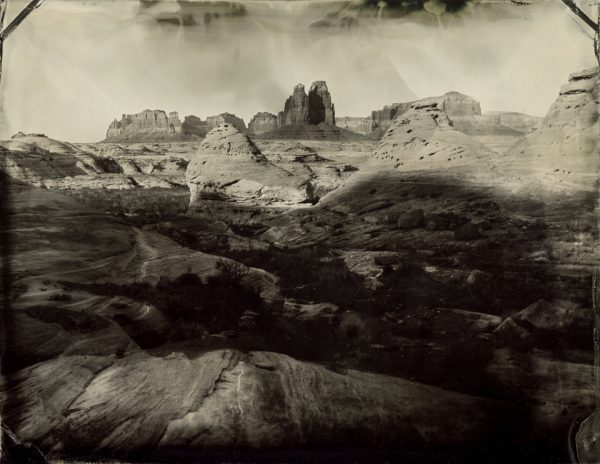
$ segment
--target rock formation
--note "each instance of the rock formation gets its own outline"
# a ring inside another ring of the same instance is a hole
[[[140,113],[129,115],[124,114],[120,120],[114,120],[110,125],[107,132],[105,141],[155,141],[176,139],[181,137],[182,129],[182,124],[178,116],[177,112],[172,112],[167,115],[163,110],[145,110]]]
[[[514,165],[514,171],[521,179],[532,179],[523,183],[531,186],[532,182],[545,185],[545,188],[560,189],[586,186],[594,190],[599,166],[598,157],[598,140],[600,136],[600,127],[598,119],[599,67],[572,74],[568,83],[561,88],[559,96],[537,129],[511,149],[507,156]]]
[[[521,113],[509,112],[495,112],[483,114],[480,103],[472,97],[456,92],[449,92],[444,95],[443,109],[451,121],[455,129],[472,136],[484,136],[488,135],[521,137],[533,131],[542,118]],[[411,102],[397,103],[385,106],[382,110],[375,110],[371,112],[372,128],[372,136],[379,138],[385,133],[395,119],[409,110],[416,101]]]
[[[333,103],[325,81],[314,81],[311,86],[308,95],[305,91],[305,88],[303,84],[296,85],[292,95],[286,100],[283,111],[278,114],[278,126],[295,125],[301,125],[310,124],[315,125],[323,123],[331,125],[335,125],[335,112]]]
[[[294,88],[292,95],[285,101],[284,110],[278,114],[278,127],[289,125],[304,124],[308,123],[308,97],[305,91],[305,88],[303,84],[297,84]]]
[[[123,115],[121,119],[112,122],[107,132],[105,142],[126,142],[131,143],[144,142],[200,140],[211,130],[221,124],[227,123],[233,125],[242,131],[247,130],[244,121],[233,114],[225,113],[208,117],[206,121],[194,115],[186,116],[182,124],[176,111],[168,114],[161,110],[146,110],[140,113],[131,115]]]
[[[370,117],[336,117],[336,125],[341,128],[363,135],[368,135],[372,133],[376,126],[373,119]]]
[[[315,81],[312,84],[308,94],[308,123],[314,125],[323,123],[335,125],[335,111],[333,103],[325,81]]]
[[[371,116],[373,128],[372,131],[376,131],[376,135],[381,137],[389,127],[396,116],[405,112],[410,108],[410,103],[393,103],[393,104],[384,106],[381,110],[376,110],[372,111]]]
[[[313,187],[308,177],[298,177],[270,163],[252,141],[236,127],[231,124],[223,124],[209,132],[199,147],[197,154],[192,157],[186,175],[191,194],[190,208],[202,207],[202,200],[228,200],[261,204],[284,203],[290,204],[313,201]]]
[[[475,139],[456,129],[452,119],[458,115],[470,116],[478,111],[473,99],[467,100],[461,99],[457,101],[456,94],[447,94],[440,97],[432,97],[411,103],[409,109],[397,117],[384,135],[373,154],[373,158],[386,163],[400,170],[446,168],[487,158],[492,153],[487,147]]]
[[[277,116],[271,113],[265,112],[259,112],[253,116],[249,123],[248,128],[249,132],[253,134],[258,135],[277,129],[278,125],[278,120]]]
[[[232,125],[240,131],[246,131],[246,127],[245,123],[243,119],[239,118],[235,115],[230,113],[222,113],[215,116],[211,116],[207,117],[207,125],[209,131],[213,129],[222,124],[228,124]]]
[[[190,115],[186,116],[182,124],[182,134],[185,136],[195,136],[203,138],[209,130],[210,130],[206,121],[202,121],[198,116]]]

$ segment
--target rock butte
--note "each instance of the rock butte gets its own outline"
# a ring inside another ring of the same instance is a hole
[[[172,112],[167,116],[166,112],[161,110],[145,110],[140,113],[129,115],[123,114],[121,120],[115,120],[110,124],[104,142],[146,142],[200,140],[211,130],[217,126],[224,123],[232,124],[242,131],[247,130],[244,121],[233,114],[225,113],[208,117],[206,121],[202,121],[198,116],[186,116],[183,123],[180,120],[177,112]]]

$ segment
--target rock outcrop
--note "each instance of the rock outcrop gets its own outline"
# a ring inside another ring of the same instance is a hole
[[[312,84],[308,94],[308,124],[316,125],[317,124],[323,123],[335,125],[335,109],[328,89],[325,81],[315,81]]]
[[[480,103],[472,97],[456,92],[448,92],[443,97],[442,108],[448,116],[456,130],[472,136],[507,136],[522,137],[533,131],[539,123],[541,118],[522,113],[508,112],[494,112],[483,114]],[[380,138],[390,126],[394,119],[405,113],[417,102],[396,103],[386,106],[380,110],[375,110],[371,112],[372,128],[371,136]]]
[[[308,120],[308,96],[305,91],[305,88],[303,84],[299,84],[294,87],[292,95],[285,100],[284,110],[278,114],[278,126],[295,125],[307,124]]]
[[[336,125],[341,128],[360,134],[364,135],[368,135],[372,133],[376,126],[373,119],[369,117],[337,117],[336,120]]]
[[[231,124],[242,131],[246,131],[246,125],[242,119],[231,113],[222,113],[214,116],[210,116],[204,121],[199,117],[192,115],[186,116],[182,124],[177,112],[167,113],[161,110],[147,110],[133,115],[123,115],[121,119],[112,122],[107,132],[105,142],[121,142],[132,143],[201,140],[209,131],[221,124]]]
[[[276,166],[267,159],[250,139],[232,124],[223,124],[212,130],[200,145],[197,153],[191,159],[186,175],[191,194],[190,208],[202,207],[202,200],[228,200],[265,205],[276,203],[294,204],[313,201],[313,186],[308,177],[298,177]]]
[[[253,134],[258,135],[274,130],[278,128],[278,120],[277,116],[271,113],[267,112],[259,112],[253,116],[249,123],[248,128],[249,132]]]
[[[561,88],[559,96],[537,129],[511,149],[507,155],[518,178],[533,180],[523,182],[523,185],[544,184],[544,188],[559,189],[584,187],[595,190],[599,161],[598,155],[600,131],[598,112],[600,86],[599,81],[600,67],[572,74],[568,83]]]
[[[373,155],[374,159],[390,165],[399,170],[446,168],[483,160],[491,155],[491,151],[483,144],[455,128],[452,118],[473,116],[478,111],[473,99],[465,101],[461,100],[457,103],[456,94],[447,94],[443,96],[427,98],[410,104],[410,109],[396,117],[378,145]]]
[[[207,126],[209,131],[212,130],[218,126],[224,124],[229,124],[235,127],[240,131],[245,132],[247,128],[243,119],[239,118],[234,114],[228,113],[220,113],[222,114],[207,117]]]
[[[3,407],[7,421],[22,440],[30,441],[47,451],[57,444],[57,437],[64,449],[103,452],[114,456],[148,449],[155,457],[168,448],[209,449],[300,447],[317,443],[329,446],[347,446],[349,432],[355,446],[372,447],[470,446],[482,439],[499,408],[494,402],[397,378],[349,370],[345,375],[277,353],[253,351],[246,354],[233,350],[217,350],[191,356],[178,352],[162,357],[138,351],[116,359],[110,356],[75,356],[61,357],[23,369],[10,378],[8,396],[21,400],[8,402]]]
[[[182,124],[182,134],[185,136],[195,136],[203,138],[210,129],[207,122],[202,120],[198,116],[190,115],[186,116]]]
[[[381,137],[389,127],[394,119],[399,115],[407,111],[410,107],[410,103],[393,103],[393,104],[384,106],[381,110],[376,110],[372,111],[371,116],[373,128],[372,129],[375,133],[374,135]]]
[[[278,126],[295,125],[303,125],[308,124],[315,125],[323,123],[333,125],[335,125],[335,111],[331,96],[327,87],[325,81],[314,81],[311,86],[307,95],[303,84],[296,85],[292,95],[286,100],[283,111],[278,114]]]
[[[182,134],[182,124],[176,111],[168,114],[164,111],[160,110],[145,110],[140,113],[129,115],[124,114],[120,120],[114,120],[108,128],[105,141],[152,141],[171,140],[181,138]]]

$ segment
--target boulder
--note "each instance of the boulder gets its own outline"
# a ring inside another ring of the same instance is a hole
[[[586,327],[586,325],[591,325],[593,317],[592,311],[583,309],[573,302],[560,300],[551,303],[542,299],[513,314],[512,318],[517,322],[534,328],[538,330],[543,330],[564,331],[570,328],[577,327]]]
[[[414,209],[414,210],[404,213],[399,214],[396,225],[398,229],[413,229],[421,227],[424,225],[424,211],[421,209]]]
[[[473,223],[469,222],[456,228],[454,231],[454,236],[456,240],[475,240],[481,238],[482,236],[479,226]]]

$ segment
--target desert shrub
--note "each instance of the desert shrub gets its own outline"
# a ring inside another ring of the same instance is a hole
[[[87,205],[95,208],[122,215],[135,215],[145,217],[157,218],[171,217],[187,213],[189,201],[189,189],[182,187],[172,188],[141,188],[120,190],[116,189],[94,189],[86,188],[75,190],[65,190],[66,193]]]
[[[118,295],[145,302],[154,306],[170,320],[170,330],[163,338],[150,341],[144,340],[137,340],[142,346],[150,344],[156,345],[171,341],[179,341],[192,338],[198,338],[208,331],[217,332],[236,326],[240,316],[246,309],[262,314],[266,313],[258,292],[245,287],[230,273],[227,278],[214,277],[205,284],[195,273],[186,273],[172,280],[163,278],[156,286],[146,283],[138,283],[119,285],[110,283],[94,284],[79,284],[63,282],[63,285],[73,288],[81,288],[99,294],[111,296]]]

